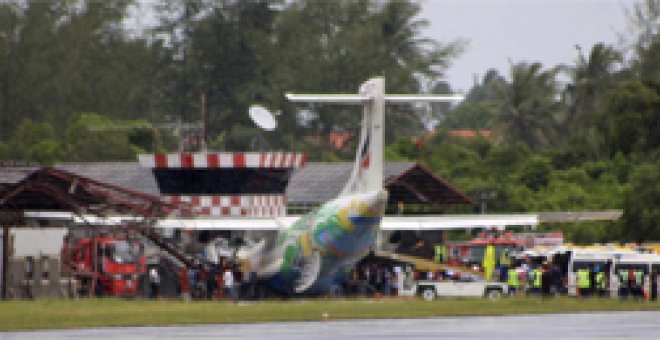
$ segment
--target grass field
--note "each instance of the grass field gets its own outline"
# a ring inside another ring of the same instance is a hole
[[[660,310],[660,302],[621,302],[615,299],[592,299],[558,298],[545,299],[520,297],[502,299],[493,301],[484,299],[441,299],[431,302],[414,299],[323,299],[309,300],[267,301],[233,304],[229,302],[206,301],[200,302],[104,299],[14,301],[0,302],[0,331],[126,326],[140,326],[239,323],[291,321],[310,321],[348,319],[391,318],[420,318],[444,316],[467,316],[601,311],[640,310]]]

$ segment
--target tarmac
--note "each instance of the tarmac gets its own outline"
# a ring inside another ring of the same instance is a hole
[[[288,340],[307,339],[311,340],[370,339],[458,339],[477,338],[500,339],[570,339],[611,338],[656,339],[660,338],[660,311],[648,312],[617,312],[486,317],[451,317],[420,319],[393,319],[334,321],[328,316],[329,321],[319,322],[270,323],[157,327],[127,327],[84,329],[56,331],[20,332],[0,333],[0,339],[128,339],[251,339]]]

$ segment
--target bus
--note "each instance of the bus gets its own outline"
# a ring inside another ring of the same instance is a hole
[[[572,249],[570,253],[567,277],[567,281],[568,294],[574,296],[578,295],[577,282],[577,271],[581,269],[587,269],[591,272],[600,271],[604,271],[608,280],[608,287],[609,295],[613,297],[617,296],[619,291],[619,280],[617,274],[619,270],[641,269],[644,274],[644,292],[649,293],[651,287],[650,274],[660,272],[660,255],[656,254],[640,253],[633,250],[602,250]],[[593,283],[593,274],[590,279]]]

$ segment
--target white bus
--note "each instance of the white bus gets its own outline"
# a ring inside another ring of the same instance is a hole
[[[621,270],[642,270],[644,275],[643,290],[646,295],[651,291],[651,275],[660,272],[660,254],[654,254],[642,253],[628,254],[626,253],[617,255],[614,268],[614,280],[618,283],[618,277],[615,275]],[[616,294],[618,291],[618,284],[617,286],[612,294]],[[632,292],[628,292],[629,295]]]
[[[619,280],[617,274],[620,269],[641,269],[644,273],[644,291],[649,292],[651,287],[649,274],[660,271],[660,255],[641,253],[631,250],[594,250],[577,249],[572,250],[568,267],[568,294],[573,296],[577,295],[577,271],[584,268],[591,270],[598,268],[599,270],[604,271],[609,279],[609,295],[613,297],[617,296],[619,292]]]
[[[577,296],[577,271],[581,269],[587,269],[591,271],[598,268],[601,271],[605,271],[607,277],[610,278],[610,292],[612,288],[611,285],[613,281],[611,276],[615,273],[613,270],[613,264],[616,258],[617,252],[608,250],[600,251],[577,249],[571,251],[570,261],[568,265],[567,280],[567,284],[568,294],[571,296]]]

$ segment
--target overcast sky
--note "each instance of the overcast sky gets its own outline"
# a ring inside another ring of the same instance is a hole
[[[601,42],[618,46],[619,34],[625,32],[627,21],[624,9],[632,7],[633,1],[627,0],[422,0],[422,10],[421,17],[426,19],[431,23],[424,36],[444,43],[458,39],[464,39],[469,42],[466,51],[454,61],[447,73],[447,79],[453,89],[467,91],[473,86],[475,74],[481,79],[488,69],[495,68],[508,79],[511,62],[515,63],[523,61],[533,62],[538,61],[548,68],[561,64],[574,64],[577,56],[576,43],[587,55],[594,43]]]

